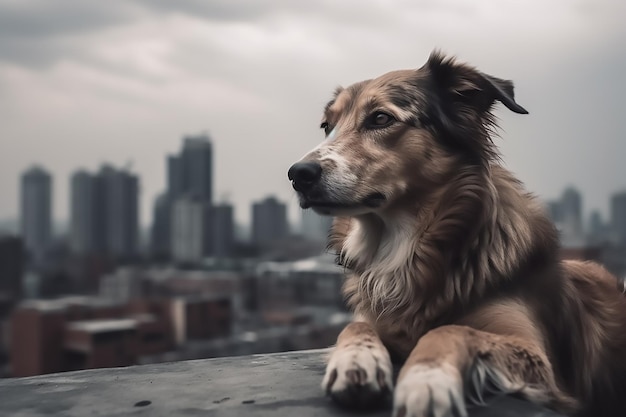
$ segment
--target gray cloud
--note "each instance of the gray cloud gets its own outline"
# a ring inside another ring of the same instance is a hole
[[[284,0],[198,1],[173,2],[159,0],[88,2],[78,0],[34,1],[0,1],[0,145],[0,217],[14,216],[17,209],[17,177],[33,161],[49,167],[55,175],[55,216],[67,218],[68,180],[71,171],[81,166],[92,169],[105,160],[121,164],[131,158],[142,179],[142,210],[144,223],[148,221],[153,197],[164,187],[164,155],[178,148],[181,135],[208,129],[216,143],[216,190],[228,194],[237,205],[237,219],[247,221],[249,202],[272,192],[291,202],[292,216],[296,216],[295,200],[285,176],[286,168],[322,138],[317,128],[321,109],[336,84],[344,85],[394,69],[420,66],[434,46],[458,55],[490,73],[515,80],[519,101],[532,112],[526,118],[500,111],[503,130],[502,149],[507,163],[533,190],[546,197],[556,196],[570,182],[581,186],[589,206],[605,208],[609,191],[626,186],[621,155],[626,154],[626,130],[620,122],[624,84],[626,30],[620,20],[626,10],[619,0],[553,1],[440,1],[333,1],[297,2]]]
[[[0,35],[4,38],[13,38],[30,37],[45,41],[46,37],[50,37],[90,32],[118,24],[131,22],[133,18],[138,17],[138,10],[130,6],[128,2],[113,1],[109,2],[88,2],[77,0],[57,0],[53,2],[42,0],[23,0],[19,1],[3,0],[0,4]]]

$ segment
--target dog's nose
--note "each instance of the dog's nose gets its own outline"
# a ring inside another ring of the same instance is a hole
[[[311,188],[320,178],[322,173],[322,169],[321,165],[315,162],[299,162],[293,165],[292,165],[288,172],[288,178],[292,181],[294,189],[297,191],[303,192]]]

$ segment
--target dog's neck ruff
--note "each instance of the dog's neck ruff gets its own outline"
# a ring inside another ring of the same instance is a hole
[[[385,322],[390,319],[402,321],[412,329],[429,327],[445,317],[454,305],[468,306],[474,297],[483,297],[488,286],[511,275],[528,253],[532,244],[528,217],[530,213],[529,198],[517,184],[493,178],[489,169],[486,174],[479,172],[462,173],[431,203],[414,210],[408,209],[389,218],[369,215],[353,218],[341,249],[341,255],[353,273],[346,282],[345,291],[352,309],[376,322]],[[498,175],[509,176],[506,171],[498,169]]]

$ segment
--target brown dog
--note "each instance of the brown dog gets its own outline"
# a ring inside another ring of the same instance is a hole
[[[531,401],[575,416],[626,416],[626,299],[617,289],[617,279],[594,263],[558,261],[558,235],[535,198],[502,166],[491,136],[495,126],[491,110],[496,100],[518,114],[527,112],[515,102],[512,82],[496,78],[435,52],[421,69],[394,72],[338,90],[325,108],[322,125],[327,139],[288,170],[302,207],[336,217],[329,242],[348,272],[344,292],[356,317],[339,336],[323,381],[323,389],[339,403],[357,408],[374,404],[394,390],[394,416],[431,416],[466,415],[466,401],[481,402],[486,389],[518,394]],[[391,356],[405,361],[393,390]]]

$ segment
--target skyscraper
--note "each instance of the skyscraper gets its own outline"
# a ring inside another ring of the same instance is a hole
[[[618,193],[611,196],[611,226],[618,242],[618,243],[626,245],[626,191]]]
[[[70,187],[71,191],[70,216],[70,245],[73,252],[79,254],[86,254],[96,252],[104,249],[103,244],[104,239],[101,231],[102,227],[98,223],[99,212],[98,207],[99,202],[97,178],[90,173],[84,170],[79,170],[72,175]]]
[[[139,185],[137,176],[123,169],[119,170],[105,164],[101,169],[98,175],[103,199],[103,224],[105,228],[104,232],[107,252],[117,258],[132,258],[136,256],[138,251],[138,243],[139,221],[138,217]]]
[[[302,210],[301,232],[304,237],[310,240],[324,242],[327,240],[332,222],[334,217],[328,216],[322,216],[310,209]]]
[[[232,205],[223,202],[212,207],[210,211],[210,230],[208,231],[210,242],[210,255],[217,257],[227,257],[232,255],[234,247],[234,210]]]
[[[172,200],[181,196],[185,193],[185,186],[183,173],[181,160],[183,158],[179,155],[167,155],[167,188],[166,193]]]
[[[609,228],[603,220],[600,212],[596,210],[591,212],[589,217],[587,239],[588,243],[592,245],[598,245],[602,244],[608,240],[609,234]]]
[[[191,195],[212,203],[213,186],[212,144],[208,135],[204,134],[195,136],[186,136],[183,140],[183,146],[179,155],[171,155],[167,157],[168,169],[168,194],[173,198],[177,198],[184,195]]]
[[[563,232],[573,238],[579,238],[583,235],[582,220],[582,198],[579,191],[572,187],[569,187],[565,189],[561,198],[561,208],[564,228]]]
[[[234,243],[234,232],[233,207],[228,204],[211,205],[202,199],[194,196],[185,196],[176,200],[172,208],[172,223],[171,236],[172,246],[171,251],[173,260],[181,262],[197,263],[208,257],[227,257],[232,255]]]
[[[51,176],[41,167],[35,166],[24,172],[21,178],[21,205],[20,209],[21,217],[21,232],[24,245],[32,260],[36,263],[42,261],[46,251],[49,247],[51,239],[51,210],[52,188]]]
[[[164,195],[155,200],[152,233],[152,244],[153,254],[162,257],[172,257],[180,261],[184,258],[189,261],[198,257],[202,251],[202,256],[207,256],[211,250],[204,246],[209,244],[210,236],[203,236],[202,240],[204,249],[191,251],[192,246],[197,249],[198,241],[190,241],[185,244],[182,240],[188,237],[193,240],[197,238],[196,231],[192,231],[186,226],[188,221],[181,218],[182,214],[175,215],[174,211],[179,200],[185,199],[178,209],[179,213],[191,210],[190,205],[192,200],[194,208],[203,205],[203,228],[205,235],[211,230],[209,220],[204,218],[211,215],[210,210],[213,197],[213,169],[212,158],[213,154],[212,143],[207,133],[184,137],[181,151],[177,154],[167,156],[167,188]],[[175,223],[174,217],[179,218]],[[194,252],[194,256],[188,255]]]
[[[171,218],[171,252],[173,260],[178,262],[193,263],[199,262],[209,255],[207,227],[208,229],[209,207],[202,199],[192,196],[185,196],[177,199],[173,204]]]
[[[255,244],[263,246],[285,237],[289,234],[287,219],[286,204],[279,202],[275,197],[271,196],[264,200],[253,204],[252,239]]]
[[[166,193],[162,193],[155,199],[153,209],[153,222],[151,230],[151,251],[152,255],[159,259],[166,259],[170,257],[171,227],[171,219],[172,203],[171,199]]]
[[[132,258],[137,255],[138,243],[139,222],[138,218],[139,182],[137,176],[125,170],[120,170],[105,164],[96,175],[83,171],[78,171],[71,178],[71,246],[74,252],[79,254],[98,253],[106,253],[120,259]]]
[[[23,243],[19,238],[12,236],[0,236],[0,305],[3,300],[13,302],[21,298],[22,294],[23,259],[24,253]]]
[[[564,191],[560,199],[555,201],[549,202],[547,206],[548,212],[552,220],[560,233],[561,243],[566,246],[576,246],[582,244],[583,240],[582,203],[582,198],[580,193],[574,187],[567,187]]]

